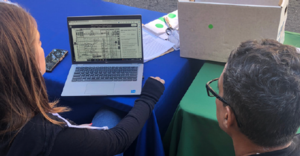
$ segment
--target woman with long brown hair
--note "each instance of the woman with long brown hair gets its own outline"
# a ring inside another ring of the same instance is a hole
[[[163,93],[164,89],[164,80],[157,77],[148,79],[144,85],[140,99],[136,100],[135,104],[131,111],[114,127],[108,130],[104,130],[100,127],[88,127],[74,125],[59,115],[59,114],[70,110],[65,107],[56,107],[57,102],[49,103],[44,80],[42,75],[45,73],[45,63],[44,52],[41,46],[40,36],[37,28],[37,24],[32,16],[18,5],[0,0],[0,156],[23,155],[53,155],[57,156],[62,155],[114,155],[125,151],[138,135],[149,116],[150,116],[155,104]]]

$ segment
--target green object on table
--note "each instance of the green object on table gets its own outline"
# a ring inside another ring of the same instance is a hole
[[[300,34],[298,33],[290,32],[286,31],[285,34],[285,39],[284,44],[289,45],[290,45],[300,48]]]
[[[290,32],[286,31],[285,34],[285,39],[284,44],[290,45],[300,48],[300,34],[298,33]],[[300,129],[298,129],[297,133],[300,133]]]
[[[216,115],[216,109],[215,98],[209,97],[207,95],[205,84],[209,81],[220,76],[225,64],[221,63],[206,62],[201,69],[181,101],[175,113],[163,140],[166,155],[169,156],[233,156],[235,155],[231,138],[225,133],[219,127]],[[285,40],[284,44],[292,45],[300,48],[300,34],[291,32],[285,32]],[[300,128],[297,132],[300,133]]]

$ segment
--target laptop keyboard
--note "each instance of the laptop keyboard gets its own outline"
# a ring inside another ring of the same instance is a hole
[[[137,81],[137,71],[138,67],[76,67],[72,80],[72,82],[80,82],[85,81],[83,82],[92,81]]]

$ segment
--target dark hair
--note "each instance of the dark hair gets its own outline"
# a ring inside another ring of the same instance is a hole
[[[55,113],[67,111],[67,108],[63,107],[55,107],[57,102],[49,103],[44,80],[39,70],[35,55],[34,42],[36,39],[36,32],[37,26],[33,17],[19,6],[3,2],[0,2],[0,79],[0,135],[7,133],[13,133],[16,135],[27,122],[34,116],[39,113],[40,113],[49,121],[55,124],[62,124],[64,123],[51,119],[46,113]]]
[[[265,39],[258,41],[248,41],[244,42],[235,50],[229,56],[223,79],[224,99],[230,103],[235,111],[241,124],[240,131],[256,144],[265,147],[277,147],[285,145],[292,139],[300,125],[300,56],[294,47],[282,44],[274,40]]]

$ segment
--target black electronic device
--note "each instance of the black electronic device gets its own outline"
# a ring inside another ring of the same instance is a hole
[[[47,72],[51,72],[59,62],[61,62],[68,52],[67,50],[57,49],[53,49],[46,57],[46,70]]]

